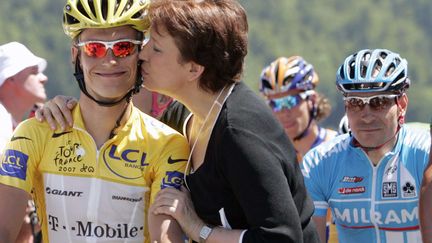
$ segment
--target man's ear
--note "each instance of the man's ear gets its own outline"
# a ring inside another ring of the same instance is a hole
[[[400,98],[398,98],[399,116],[405,116],[406,114],[407,109],[409,101],[407,96],[404,92]]]
[[[317,97],[316,93],[313,93],[309,95],[307,99],[309,108],[309,110],[312,110],[317,103]]]
[[[76,60],[78,57],[78,52],[79,54],[77,47],[73,46],[71,48],[71,63],[75,65]]]

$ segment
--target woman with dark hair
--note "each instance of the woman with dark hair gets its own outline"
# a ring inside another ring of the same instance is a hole
[[[150,210],[157,214],[168,214],[174,217],[192,240],[203,242],[317,242],[318,238],[313,224],[310,219],[313,209],[305,189],[293,147],[281,126],[261,98],[240,81],[247,52],[247,37],[248,27],[246,13],[239,3],[233,0],[211,1],[154,1],[149,11],[152,21],[149,40],[140,53],[145,88],[170,96],[184,104],[191,112],[184,125],[184,134],[188,139],[191,149],[185,181],[186,187],[181,191],[171,188],[162,189]]]

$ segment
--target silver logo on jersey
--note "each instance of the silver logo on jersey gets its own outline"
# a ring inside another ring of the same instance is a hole
[[[397,198],[398,194],[397,193],[397,182],[384,182],[382,186],[382,197],[385,198]]]

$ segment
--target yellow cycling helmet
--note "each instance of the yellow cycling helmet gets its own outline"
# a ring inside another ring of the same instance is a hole
[[[75,38],[83,29],[90,28],[109,28],[128,25],[141,32],[148,29],[150,25],[150,21],[148,15],[148,8],[151,0],[68,0],[63,11],[63,28],[65,33],[72,38]]]

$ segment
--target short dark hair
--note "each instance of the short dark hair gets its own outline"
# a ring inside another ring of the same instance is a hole
[[[215,92],[221,89],[228,84],[240,81],[242,75],[245,57],[247,54],[247,39],[248,26],[246,13],[243,7],[235,0],[206,0],[202,1],[188,0],[184,1],[174,0],[164,0],[162,1],[154,0],[150,7],[149,14],[152,21],[152,26],[157,33],[159,27],[163,27],[174,40],[181,53],[180,62],[185,61],[192,61],[204,67],[204,71],[199,82],[200,87],[205,90]]]

